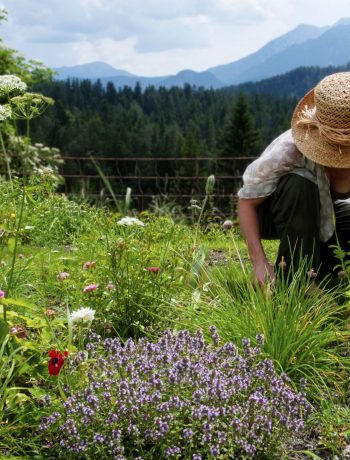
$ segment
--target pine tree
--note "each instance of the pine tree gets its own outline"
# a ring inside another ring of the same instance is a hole
[[[235,156],[233,157],[252,155],[256,154],[259,144],[259,137],[258,132],[254,127],[254,121],[249,109],[247,98],[243,93],[240,93],[237,98],[236,102],[233,106],[231,115],[228,124],[224,139],[224,144],[222,152],[222,156]]]

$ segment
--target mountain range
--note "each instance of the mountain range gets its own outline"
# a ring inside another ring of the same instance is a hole
[[[197,72],[189,69],[181,71],[175,75],[169,75],[158,77],[145,77],[132,74],[124,70],[117,69],[103,62],[95,62],[68,67],[60,67],[55,69],[57,79],[77,78],[82,79],[101,80],[102,84],[113,83],[117,87],[129,86],[133,87],[138,81],[143,88],[152,85],[156,87],[182,86],[187,83],[194,86],[214,89],[247,82],[255,82],[281,74],[302,66],[318,66],[322,67],[346,65],[350,60],[350,18],[343,18],[332,26],[319,27],[311,25],[302,24],[285,34],[269,42],[257,51],[245,57],[230,63],[210,68],[205,71]]]

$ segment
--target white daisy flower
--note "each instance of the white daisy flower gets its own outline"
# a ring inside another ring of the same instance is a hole
[[[89,308],[83,307],[82,306],[79,310],[75,311],[74,311],[70,314],[70,318],[72,322],[76,322],[81,321],[85,322],[86,321],[92,321],[94,318],[96,311]]]
[[[117,222],[118,225],[126,226],[130,226],[134,225],[143,226],[145,225],[142,221],[134,217],[130,217],[126,216],[127,217],[124,217]]]

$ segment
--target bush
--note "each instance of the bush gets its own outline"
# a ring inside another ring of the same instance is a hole
[[[192,335],[187,331],[180,331],[177,335],[167,330],[156,344],[144,338],[135,344],[130,338],[123,346],[118,339],[106,339],[102,344],[95,341],[88,343],[87,352],[79,352],[66,368],[67,377],[75,383],[65,403],[52,404],[52,412],[42,420],[41,427],[57,458],[107,458],[126,459],[183,458],[188,459],[223,458],[272,458],[275,454],[281,459],[281,445],[287,441],[290,434],[302,430],[309,406],[302,392],[295,393],[290,386],[286,375],[278,376],[272,362],[263,357],[258,347],[252,348],[248,339],[242,340],[242,352],[231,342],[220,347],[216,329],[211,327],[212,344],[206,344],[201,330]],[[263,337],[257,337],[261,345]]]

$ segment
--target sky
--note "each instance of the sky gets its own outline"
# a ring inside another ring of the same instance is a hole
[[[50,67],[68,66],[97,61],[103,61],[118,69],[122,69],[140,76],[161,76],[173,74],[185,69],[201,71],[211,67],[232,62],[257,50],[271,40],[291,30],[301,23],[319,26],[331,25],[345,17],[350,17],[350,0],[264,0],[0,0],[0,6],[8,11],[8,21],[0,23],[0,35],[5,45],[18,50],[28,59],[37,59]]]

